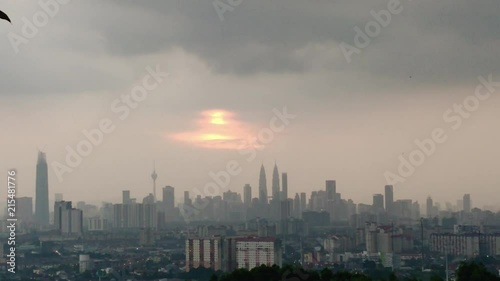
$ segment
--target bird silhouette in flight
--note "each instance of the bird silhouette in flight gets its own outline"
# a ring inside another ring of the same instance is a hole
[[[2,11],[0,9],[0,19],[6,20],[7,21],[11,23],[12,24],[11,20],[10,19],[7,14],[6,14]]]

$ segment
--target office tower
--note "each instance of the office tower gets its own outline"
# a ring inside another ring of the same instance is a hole
[[[223,198],[222,200],[229,203],[229,202],[234,203],[241,203],[241,195],[236,192],[233,192],[229,190],[230,191],[223,192]]]
[[[267,182],[265,170],[263,163],[260,170],[259,181],[259,202],[262,204],[266,204],[268,203],[267,186]]]
[[[57,230],[61,231],[62,227],[62,215],[63,211],[72,209],[72,202],[70,201],[58,201],[54,203],[54,225]]]
[[[306,194],[307,193],[304,192],[300,193],[300,200],[301,214],[301,218],[302,216],[302,212],[304,212],[307,208],[307,199]]]
[[[238,268],[242,268],[250,270],[263,264],[267,266],[274,266],[272,265],[282,266],[282,249],[278,239],[272,237],[250,237],[246,238],[236,238],[236,263]]]
[[[296,193],[293,203],[293,213],[295,218],[300,218],[300,215],[302,211],[300,201],[300,197],[298,193]]]
[[[278,204],[279,204],[278,209],[279,207],[278,219],[282,221],[288,219],[292,213],[293,201],[291,198],[290,200],[284,201],[279,201]]]
[[[122,191],[122,204],[129,204],[131,203],[130,196],[130,192],[129,190],[126,190]]]
[[[18,197],[16,200],[16,217],[20,220],[24,222],[32,222],[33,218],[33,201],[31,197]]]
[[[327,201],[333,201],[335,197],[336,191],[336,181],[334,180],[326,180],[325,183],[325,188],[327,199]]]
[[[35,216],[35,221],[40,225],[49,225],[49,206],[48,183],[48,171],[46,158],[46,154],[40,151],[39,150],[37,163],[36,168],[36,193]]]
[[[350,200],[347,200],[346,205],[347,218],[349,219],[353,217],[356,213],[356,205],[352,199],[348,199]]]
[[[418,201],[417,201],[413,203],[412,206],[413,207],[412,210],[413,219],[418,221],[421,217],[420,212],[420,205]]]
[[[59,201],[54,203],[54,224],[57,230],[62,234],[66,234],[81,235],[83,228],[83,211],[79,209],[72,208],[72,201]]]
[[[139,226],[145,228],[157,229],[157,224],[158,223],[157,216],[156,204],[142,204],[143,206],[143,211],[144,213],[143,218],[144,222],[139,222]]]
[[[388,214],[394,214],[393,206],[394,202],[394,198],[393,187],[392,185],[386,185],[385,188],[385,209]]]
[[[167,186],[163,188],[163,194],[162,199],[164,207],[167,210],[171,210],[175,208],[175,191],[174,187],[168,186]]]
[[[273,170],[272,183],[272,199],[276,201],[280,201],[280,179],[277,164],[276,166],[276,162]]]
[[[373,208],[375,212],[380,212],[384,210],[384,196],[381,194],[374,194],[373,197]]]
[[[157,200],[156,191],[156,181],[158,176],[155,170],[155,166],[151,175],[151,177],[153,181],[153,192],[154,202],[155,204]]]
[[[55,193],[55,202],[62,201],[63,201],[63,194],[61,193]]]
[[[126,217],[124,217],[124,216],[127,211],[125,210],[127,205],[123,204],[114,204],[113,207],[113,222],[112,224],[114,228],[124,228],[128,227],[128,221]]]
[[[330,219],[332,220],[336,219],[334,217],[335,209],[336,185],[336,181],[334,180],[326,180],[325,182],[326,202],[326,209],[330,216]]]
[[[189,196],[190,196],[189,193],[189,191],[185,191],[184,194],[184,204],[187,205],[192,205],[192,201]]]
[[[311,194],[309,201],[309,209],[313,211],[316,211],[318,208],[317,191],[312,191]]]
[[[71,208],[73,209],[62,210],[61,213],[61,229],[60,227],[61,234],[69,234],[78,235],[82,233],[83,227],[83,211],[79,209]]]
[[[100,211],[102,218],[106,220],[109,224],[112,224],[113,222],[113,203],[103,202],[102,207],[101,205]]]
[[[393,207],[394,205],[394,214],[398,216],[400,218],[412,218],[413,216],[412,212],[413,208],[413,204],[411,199],[401,199],[395,201]]]
[[[429,216],[429,218],[434,216],[434,212],[433,211],[434,207],[432,198],[430,196],[427,198],[426,205],[426,213],[428,218]]]
[[[244,189],[244,202],[245,206],[249,207],[251,205],[252,197],[252,189],[250,184],[245,184]]]
[[[284,201],[286,201],[288,198],[288,180],[287,173],[282,173],[282,196],[281,200]]]
[[[463,197],[463,211],[466,212],[471,212],[471,199],[470,194],[465,194]]]

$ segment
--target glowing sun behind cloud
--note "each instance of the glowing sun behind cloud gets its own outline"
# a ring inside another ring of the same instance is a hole
[[[199,129],[194,131],[178,133],[170,136],[170,138],[183,143],[194,145],[200,147],[212,149],[240,149],[248,147],[252,142],[252,138],[255,134],[253,133],[252,126],[243,122],[236,120],[233,112],[222,110],[208,110],[200,113],[200,117],[197,121]]]

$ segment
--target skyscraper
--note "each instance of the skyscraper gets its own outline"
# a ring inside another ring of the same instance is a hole
[[[465,194],[463,197],[463,211],[466,212],[471,212],[471,199],[470,194]]]
[[[252,197],[252,189],[250,184],[245,184],[244,189],[244,203],[247,207],[251,205]]]
[[[336,189],[336,181],[334,180],[327,180],[325,181],[326,201],[326,208],[331,220],[334,220],[335,207]]]
[[[166,210],[170,210],[174,209],[175,205],[175,191],[174,187],[171,186],[167,186],[163,188],[162,201],[164,206]]]
[[[190,198],[189,191],[184,191],[184,205],[189,206],[193,205],[192,204],[192,200]]]
[[[384,210],[384,196],[381,194],[374,194],[373,197],[373,208],[376,213],[380,212]]]
[[[287,173],[282,173],[282,196],[281,200],[284,201],[286,201],[288,198],[288,182]]]
[[[280,178],[278,168],[276,164],[276,162],[273,170],[272,183],[272,199],[276,201],[280,201]]]
[[[131,200],[130,196],[130,192],[129,190],[126,190],[122,191],[122,204],[130,204]]]
[[[46,154],[40,151],[39,150],[37,163],[36,168],[36,184],[35,221],[40,225],[49,225],[49,206],[48,183],[48,171],[46,158]]]
[[[61,234],[81,234],[83,229],[83,210],[73,208],[68,210],[63,210],[61,215],[62,217]]]
[[[391,185],[386,185],[385,188],[385,208],[388,214],[393,214],[393,207],[394,201],[393,186]]]
[[[267,182],[265,170],[263,163],[260,170],[259,181],[259,202],[263,204],[267,204],[268,203],[267,186]]]
[[[307,193],[304,192],[300,193],[300,202],[301,214],[301,218],[302,216],[302,212],[306,211],[307,207],[307,199],[306,194]]]
[[[431,218],[432,217],[434,216],[433,207],[434,209],[433,201],[431,197],[429,196],[426,201],[426,209],[427,217]]]
[[[70,210],[72,209],[72,202],[70,201],[58,201],[54,203],[54,225],[57,230],[61,231],[63,222],[62,223],[63,217],[63,211]]]
[[[295,218],[300,218],[302,210],[301,211],[300,197],[298,193],[297,192],[294,199],[293,208],[293,213]]]
[[[325,189],[327,197],[327,201],[332,201],[335,199],[336,189],[336,181],[334,180],[326,180],[325,183]]]

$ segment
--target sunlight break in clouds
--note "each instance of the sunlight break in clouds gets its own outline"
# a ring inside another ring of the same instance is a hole
[[[224,110],[208,110],[200,113],[201,117],[197,121],[199,129],[195,131],[178,133],[170,136],[173,139],[180,142],[211,149],[240,149],[245,148],[243,144],[248,144],[253,132],[250,125],[244,123],[234,119],[235,113]]]

